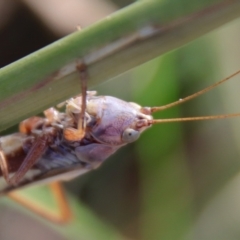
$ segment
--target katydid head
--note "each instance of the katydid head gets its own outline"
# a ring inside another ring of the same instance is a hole
[[[150,112],[146,112],[142,111],[143,108],[136,103],[126,102],[117,98],[109,96],[98,96],[94,97],[89,97],[87,103],[87,107],[86,112],[90,117],[91,121],[87,124],[90,135],[97,141],[103,144],[119,146],[135,141],[145,129],[151,126],[152,117]]]
[[[87,92],[86,99],[86,106],[84,114],[84,137],[82,137],[78,131],[74,130],[76,133],[76,139],[85,139],[90,137],[98,143],[110,146],[120,147],[121,146],[134,141],[138,139],[142,132],[154,124],[160,123],[173,122],[187,121],[206,120],[226,118],[240,116],[240,113],[222,115],[212,116],[193,117],[168,119],[153,119],[152,114],[155,112],[163,110],[183,103],[207,92],[238,74],[240,73],[240,70],[230,76],[196,93],[172,103],[158,107],[142,107],[136,103],[126,102],[117,98],[109,96],[95,96],[95,92]],[[67,104],[67,114],[73,121],[73,129],[79,127],[79,117],[82,111],[81,107],[82,103],[82,97],[77,97],[70,100]],[[70,131],[70,140],[73,140],[72,133]]]
[[[116,145],[126,144],[137,140],[140,135],[144,130],[148,128],[154,124],[160,123],[175,122],[187,121],[208,120],[228,118],[236,117],[240,116],[240,113],[210,116],[192,117],[183,118],[163,119],[153,119],[152,115],[154,112],[161,111],[188,101],[209,91],[230,79],[240,73],[238,70],[237,72],[226,78],[196,93],[172,103],[168,104],[164,106],[156,107],[142,107],[138,104],[129,102],[125,102],[119,99],[111,97],[102,97],[101,101],[95,97],[96,105],[94,109],[98,108],[99,113],[98,124],[93,127],[92,135],[96,139],[103,143],[111,144]],[[101,106],[97,104],[101,102]]]

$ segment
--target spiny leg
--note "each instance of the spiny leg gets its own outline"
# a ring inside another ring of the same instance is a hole
[[[29,198],[22,195],[20,192],[16,191],[9,193],[8,196],[13,200],[17,202],[28,209],[46,219],[52,222],[61,224],[69,222],[73,217],[72,213],[67,200],[63,189],[60,183],[56,182],[49,185],[50,188],[55,201],[57,206],[58,211],[57,213],[52,211],[48,208]]]
[[[67,140],[72,141],[78,141],[82,139],[84,137],[86,128],[85,119],[86,106],[87,98],[87,82],[88,76],[87,71],[87,67],[84,63],[77,65],[77,69],[80,75],[81,85],[82,100],[81,103],[81,110],[77,125],[77,129],[72,128],[68,128],[64,129],[64,136]]]
[[[4,178],[8,184],[13,185],[17,185],[23,178],[29,169],[33,168],[32,167],[39,159],[45,151],[48,146],[48,144],[50,140],[50,135],[46,134],[42,134],[44,135],[37,137],[33,145],[27,154],[21,165],[17,171],[16,171],[10,179],[9,175],[9,171],[6,157],[5,156],[4,151],[3,151],[0,146],[0,168],[2,172]]]
[[[37,137],[34,143],[28,152],[25,158],[19,168],[14,174],[11,179],[10,177],[9,179],[9,172],[8,167],[7,160],[3,151],[0,144],[0,168],[2,172],[3,176],[7,183],[14,185],[16,185],[20,182],[27,172],[38,160],[40,158],[47,148],[50,137],[50,133],[43,133],[42,135]],[[22,121],[19,125],[19,130],[21,133],[28,134],[40,124],[44,124],[44,119],[40,117],[32,117]]]
[[[50,188],[55,200],[57,206],[58,212],[56,213],[51,211],[42,205],[27,197],[22,195],[20,192],[16,191],[9,193],[8,196],[13,200],[19,203],[30,210],[43,217],[53,222],[58,223],[66,223],[72,218],[72,214],[64,192],[60,183],[54,183],[48,185]],[[42,153],[47,145],[48,144],[43,143],[43,148],[39,148],[40,145],[36,143],[30,150],[28,155],[28,159],[25,158],[24,162],[20,168],[26,169],[30,169],[32,165],[38,160]],[[22,121],[19,128],[21,133],[28,133],[39,123],[43,123],[42,118],[34,117]],[[0,150],[0,165],[4,177],[9,183],[9,177],[7,165],[7,160],[5,157],[4,152]],[[58,111],[54,108],[50,108],[43,112],[49,123],[54,122],[58,116]],[[25,173],[19,169],[18,171],[19,173],[17,178],[22,178],[26,172]],[[39,144],[40,136],[37,140]],[[32,161],[35,159],[36,161]],[[36,149],[38,152],[37,154]],[[32,154],[29,153],[32,152]],[[31,166],[28,165],[31,164]]]
[[[8,161],[7,157],[6,157],[3,149],[2,146],[1,137],[0,140],[0,169],[2,173],[3,177],[8,184],[16,185],[19,183],[26,173],[33,165],[39,158],[42,155],[41,150],[45,150],[45,146],[41,147],[42,144],[43,146],[43,140],[41,137],[36,140],[34,145],[33,145],[22,163],[20,167],[15,173],[11,179],[9,170]],[[33,126],[37,125],[40,122],[42,122],[42,118],[38,117],[33,117],[28,119],[27,119],[20,123],[19,128],[20,132],[23,133],[28,134]],[[40,149],[39,147],[40,144]]]
[[[83,64],[77,66],[77,70],[79,71],[81,83],[82,102],[81,111],[79,118],[78,125],[78,130],[82,129],[80,130],[84,132],[85,132],[85,123],[84,125],[85,119],[86,104],[87,98],[87,77],[88,79],[87,71],[87,67]]]

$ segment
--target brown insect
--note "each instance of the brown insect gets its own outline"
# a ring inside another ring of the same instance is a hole
[[[11,191],[37,183],[48,183],[69,180],[98,167],[111,155],[117,151],[121,147],[138,139],[142,132],[154,124],[159,123],[182,121],[207,120],[240,116],[240,113],[224,115],[183,118],[169,119],[153,119],[152,113],[163,110],[187,101],[196,97],[210,90],[231,78],[239,73],[239,71],[227,78],[205,89],[185,98],[164,106],[158,107],[142,107],[136,103],[126,102],[117,98],[109,96],[96,96],[96,92],[86,92],[86,72],[78,69],[80,71],[82,86],[82,95],[68,100],[64,103],[66,108],[65,112],[60,112],[54,108],[44,111],[45,118],[37,117],[32,117],[21,122],[19,126],[19,133],[1,137],[0,140],[0,194],[7,194],[27,206],[26,200],[19,197]],[[62,191],[58,184],[54,184],[54,188],[62,214],[62,218],[57,218],[54,216],[46,216],[59,222],[68,220],[71,215],[69,208],[68,208]],[[45,216],[47,215],[34,206],[30,207]]]

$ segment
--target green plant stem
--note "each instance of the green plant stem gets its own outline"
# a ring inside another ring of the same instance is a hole
[[[80,80],[75,66],[82,64],[86,65],[89,77],[88,82],[89,87],[103,82],[164,53],[179,47],[216,28],[232,20],[240,15],[240,1],[234,0],[227,0],[223,1],[215,0],[204,1],[194,0],[179,1],[178,5],[170,0],[164,1],[140,1],[110,16],[86,29],[74,33],[26,57],[1,69],[0,74],[0,131],[32,115],[36,114],[70,97],[80,93]],[[188,8],[183,8],[187,4]]]

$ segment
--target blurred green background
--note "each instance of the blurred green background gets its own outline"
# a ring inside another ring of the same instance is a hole
[[[0,239],[81,239],[88,240],[108,239],[191,240],[228,240],[240,239],[240,177],[239,146],[240,137],[239,119],[200,122],[172,123],[154,126],[140,137],[137,142],[123,148],[113,156],[99,169],[65,184],[66,190],[76,219],[71,223],[64,226],[59,226],[37,217],[6,198],[0,199]],[[239,47],[240,37],[240,20],[236,20],[185,46],[162,56],[95,88],[102,95],[111,95],[146,106],[156,106],[163,105],[187,96],[239,70],[240,51]],[[0,0],[0,66],[2,67],[74,31],[77,25],[85,27],[124,6],[131,3],[130,1],[114,1],[94,0],[88,1],[72,0],[67,2],[26,0],[18,1],[8,1]],[[201,97],[183,105],[154,115],[157,118],[197,116],[239,112],[238,104],[240,84],[240,76]],[[31,190],[27,192],[50,205],[45,188],[39,190]]]

